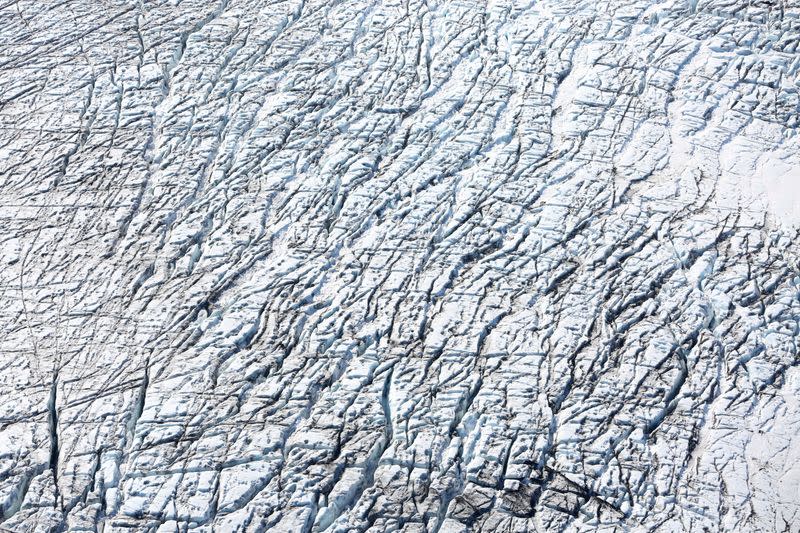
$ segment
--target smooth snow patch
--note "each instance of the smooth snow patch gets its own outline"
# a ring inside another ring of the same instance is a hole
[[[800,227],[800,157],[784,148],[766,152],[760,151],[746,142],[743,138],[736,138],[721,150],[719,157],[721,175],[718,188],[720,195],[718,201],[722,207],[734,209],[740,208],[746,211],[754,211],[767,212],[778,224],[788,227]]]
[[[787,154],[778,154],[773,151],[762,156],[757,177],[757,181],[762,184],[765,189],[770,210],[780,222],[793,227],[800,227],[800,162],[797,156],[786,157]]]

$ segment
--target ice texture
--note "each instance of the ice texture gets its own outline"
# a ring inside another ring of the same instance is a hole
[[[800,532],[800,244],[800,0],[6,0],[0,6],[0,523],[3,532],[557,532]]]

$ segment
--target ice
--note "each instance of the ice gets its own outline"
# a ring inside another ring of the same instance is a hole
[[[800,531],[798,360],[800,188],[800,3],[732,0],[361,1],[162,0],[50,3],[22,0],[0,7],[0,408],[0,527],[5,531],[445,532],[450,531]]]

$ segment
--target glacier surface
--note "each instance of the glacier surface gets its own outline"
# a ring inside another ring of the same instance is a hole
[[[0,531],[299,532],[800,531],[800,244],[800,0],[4,0],[0,16]]]

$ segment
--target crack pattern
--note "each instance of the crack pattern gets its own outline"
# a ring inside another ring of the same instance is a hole
[[[78,0],[64,4],[17,0],[0,5],[0,348],[0,527],[4,531],[460,532],[465,531],[800,531],[800,284],[798,232],[800,225],[800,3],[796,0],[463,0],[280,0]]]

